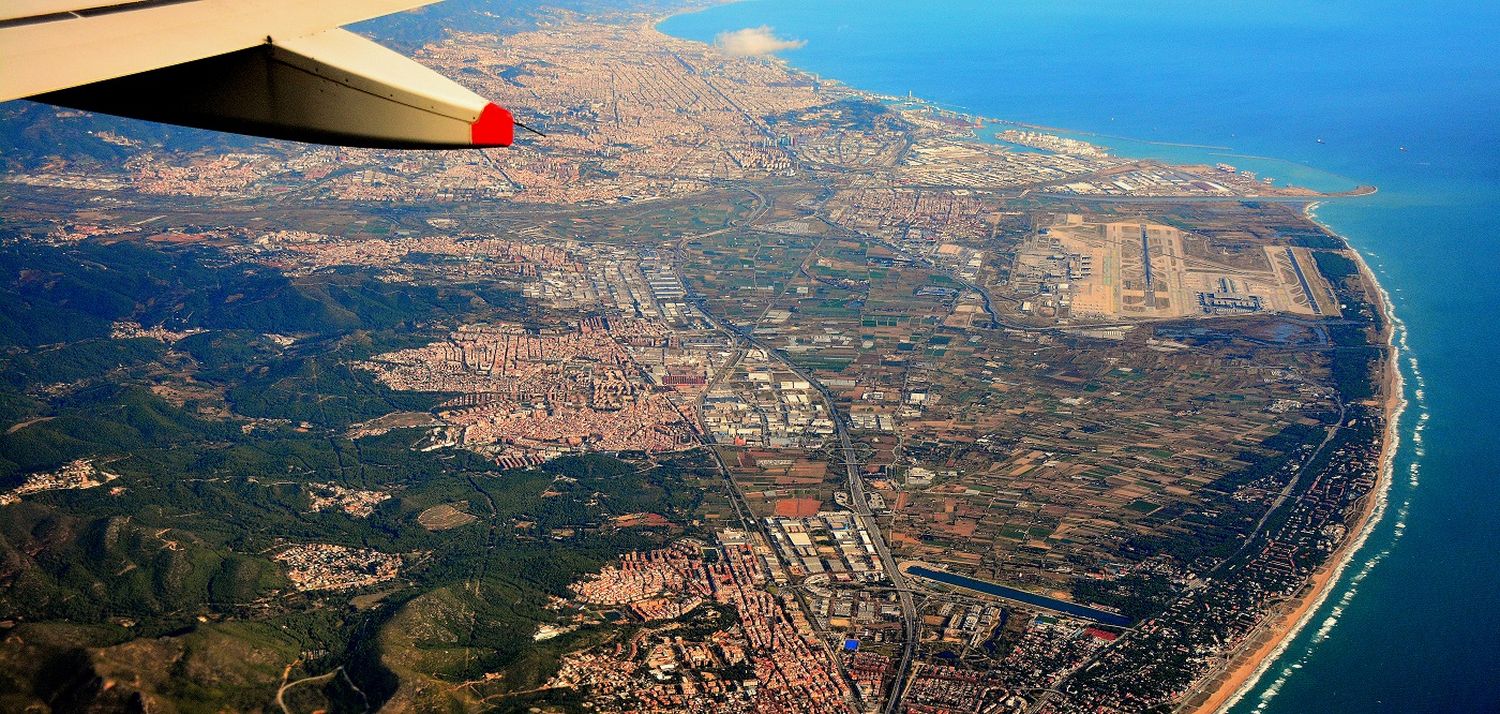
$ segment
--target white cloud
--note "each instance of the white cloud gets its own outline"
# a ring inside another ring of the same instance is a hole
[[[802,40],[789,40],[776,37],[772,28],[767,25],[755,28],[747,28],[731,32],[719,33],[714,44],[729,54],[742,57],[766,55],[785,50],[802,48],[807,43]]]

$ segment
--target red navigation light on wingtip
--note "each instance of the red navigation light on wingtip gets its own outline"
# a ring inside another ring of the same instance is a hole
[[[488,103],[471,126],[471,136],[472,144],[477,147],[509,147],[514,141],[515,123],[512,115],[508,110],[493,103]]]
[[[307,142],[384,149],[464,149],[511,146],[518,126],[510,112],[427,67],[340,26],[432,3],[428,0],[260,0],[182,0],[144,2],[107,0],[0,0],[0,101],[25,98],[70,107],[206,129]]]

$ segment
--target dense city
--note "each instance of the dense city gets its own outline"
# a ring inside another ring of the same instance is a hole
[[[1303,212],[1320,195],[1224,166],[1178,166],[1120,157],[1098,143],[954,112],[912,97],[864,94],[763,56],[739,56],[656,32],[657,14],[556,14],[504,35],[458,30],[421,46],[417,58],[536,121],[548,134],[504,151],[411,154],[266,142],[184,151],[118,130],[91,130],[86,139],[130,157],[115,168],[52,156],[4,172],[5,248],[38,295],[50,290],[48,260],[143,265],[150,274],[92,337],[69,333],[7,356],[6,490],[0,496],[6,528],[5,600],[39,603],[0,624],[0,655],[17,682],[44,676],[27,658],[79,652],[78,675],[102,682],[93,702],[192,707],[196,689],[121,674],[148,651],[192,672],[211,647],[239,653],[236,674],[193,684],[234,692],[231,708],[354,709],[992,713],[1197,711],[1306,604],[1374,505],[1390,408],[1387,322],[1377,291],[1350,251]],[[110,383],[131,384],[132,406],[85,420],[69,411]],[[103,554],[88,573],[47,570],[54,550],[96,544]],[[82,605],[89,591],[113,588],[154,603]],[[92,126],[81,112],[46,109],[60,126]],[[202,583],[195,595],[163,594],[170,578]],[[62,630],[58,620],[95,617],[99,631]],[[175,297],[173,279],[211,297]],[[87,196],[77,211],[60,209],[59,196]],[[50,574],[27,584],[22,561]]]

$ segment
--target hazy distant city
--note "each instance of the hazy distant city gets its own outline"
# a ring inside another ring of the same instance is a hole
[[[1383,300],[1361,261],[1303,210],[1323,195],[1228,165],[1179,166],[1115,155],[1106,145],[945,110],[913,96],[870,96],[764,56],[671,38],[653,28],[671,7],[518,11],[517,22],[485,32],[469,26],[421,44],[417,59],[506,106],[547,133],[501,150],[406,153],[239,139],[228,145],[44,106],[6,107],[13,151],[0,178],[0,265],[5,276],[1,444],[0,709],[185,711],[1098,712],[1214,710],[1297,617],[1372,508],[1393,400]]]

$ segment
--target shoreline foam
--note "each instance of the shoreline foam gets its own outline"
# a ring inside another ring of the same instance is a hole
[[[1310,202],[1304,210],[1305,216],[1341,240],[1354,255],[1362,275],[1374,289],[1386,322],[1387,366],[1383,380],[1385,425],[1377,482],[1362,510],[1355,536],[1347,541],[1334,558],[1317,571],[1308,582],[1314,587],[1291,602],[1295,603],[1290,611],[1283,610],[1273,621],[1272,637],[1254,650],[1254,656],[1247,658],[1244,652],[1235,652],[1231,661],[1245,659],[1216,685],[1205,702],[1192,708],[1194,714],[1213,714],[1226,711],[1244,699],[1288,649],[1293,641],[1320,611],[1348,567],[1385,517],[1394,476],[1395,457],[1400,445],[1399,424],[1408,404],[1400,361],[1399,332],[1406,328],[1395,314],[1390,294],[1379,282],[1362,254],[1355,250],[1347,238],[1316,218],[1317,202]]]
[[[1240,702],[1289,648],[1291,643],[1321,609],[1350,564],[1386,515],[1396,456],[1400,443],[1399,425],[1408,404],[1404,391],[1405,379],[1401,369],[1398,331],[1405,330],[1404,325],[1395,314],[1391,298],[1363,256],[1346,237],[1317,219],[1315,211],[1323,200],[1366,196],[1378,192],[1378,186],[1360,185],[1351,190],[1336,193],[1320,192],[1306,197],[1305,216],[1330,234],[1339,238],[1358,263],[1362,277],[1371,285],[1386,322],[1385,337],[1388,354],[1386,373],[1383,377],[1385,426],[1376,484],[1363,505],[1353,536],[1307,581],[1311,588],[1291,601],[1292,609],[1283,611],[1260,626],[1273,625],[1270,639],[1262,642],[1249,659],[1239,650],[1230,656],[1230,662],[1245,659],[1215,686],[1204,703],[1190,708],[1194,714],[1219,714]],[[741,0],[722,1],[667,14],[652,20],[649,27],[660,34],[676,37],[660,29],[660,25],[673,17],[701,12]],[[986,117],[963,111],[955,113],[968,117],[1028,126],[1024,123]],[[1091,132],[1056,128],[1049,130],[1074,134],[1102,136]],[[878,98],[880,94],[845,85],[852,91]],[[797,69],[810,76],[823,78],[809,70]],[[1157,143],[1117,136],[1123,140]],[[1261,640],[1257,637],[1240,645]]]

